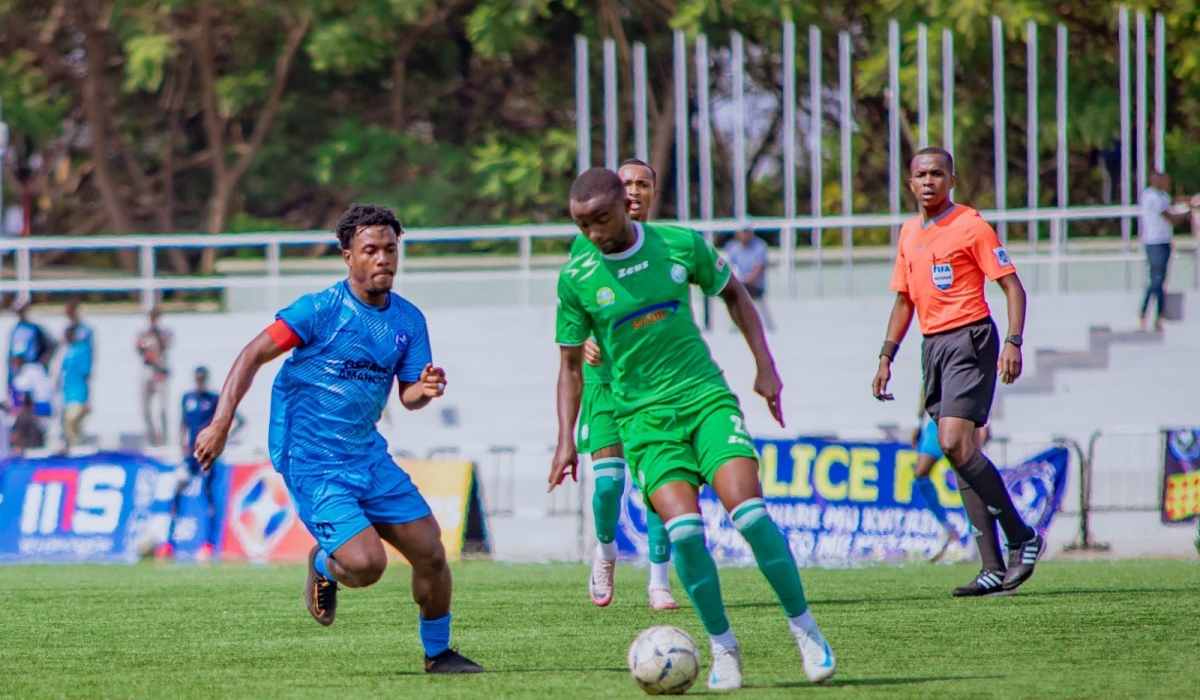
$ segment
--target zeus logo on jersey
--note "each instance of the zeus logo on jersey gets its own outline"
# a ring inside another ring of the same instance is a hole
[[[647,260],[636,265],[625,268],[618,269],[618,279],[626,277],[647,269],[649,265],[649,261]]]
[[[337,376],[338,379],[360,381],[379,384],[390,380],[390,370],[368,360],[345,360]]]

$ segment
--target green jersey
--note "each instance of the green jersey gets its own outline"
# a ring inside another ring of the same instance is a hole
[[[706,398],[730,391],[693,318],[690,287],[693,283],[710,296],[720,293],[732,274],[727,264],[701,235],[688,228],[671,225],[634,223],[636,239],[630,250],[606,256],[586,240],[575,242],[570,259],[560,272],[558,284],[557,341],[562,346],[579,346],[594,335],[612,370],[615,413],[619,419],[647,407],[686,407]]]
[[[584,362],[583,367],[583,378],[585,384],[611,384],[612,376],[608,361],[606,356],[602,356],[602,363],[597,367]],[[579,235],[573,242],[570,252],[570,259],[590,249],[595,251],[595,247],[583,235]]]

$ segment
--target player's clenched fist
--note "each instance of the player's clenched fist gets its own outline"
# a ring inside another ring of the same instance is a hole
[[[443,396],[446,384],[446,379],[445,372],[441,367],[436,367],[429,363],[423,369],[419,379],[423,395],[431,399]]]
[[[224,450],[229,432],[229,427],[220,425],[215,422],[205,428],[197,435],[194,455],[205,471],[209,470]]]
[[[586,363],[594,367],[598,367],[602,364],[603,360],[601,352],[597,342],[592,338],[588,338],[583,345],[583,358]]]

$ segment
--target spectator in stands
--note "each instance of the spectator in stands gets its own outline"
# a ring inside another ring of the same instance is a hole
[[[743,220],[733,239],[726,244],[723,251],[734,271],[758,309],[765,328],[770,331],[774,331],[774,324],[765,302],[765,281],[768,258],[767,244],[755,235],[753,221]]]
[[[65,311],[68,321],[64,339],[66,348],[59,376],[59,383],[62,394],[64,453],[84,443],[83,421],[90,412],[90,376],[92,371],[94,351],[92,329],[81,321],[78,314],[78,302],[72,300],[66,304]]]
[[[47,331],[39,325],[29,320],[28,315],[29,301],[18,301],[13,307],[18,319],[10,334],[9,349],[8,355],[11,369],[12,358],[19,357],[26,363],[39,363],[44,370],[48,370],[50,362],[57,348],[57,343]],[[14,377],[10,371],[9,382],[10,388]]]
[[[148,312],[149,327],[137,336],[137,350],[143,364],[143,372],[141,388],[141,397],[147,441],[152,446],[164,446],[167,432],[167,382],[170,372],[167,357],[173,338],[171,332],[159,326],[160,311],[156,306]]]
[[[39,362],[27,362],[22,356],[18,355],[10,359],[10,398],[15,414],[10,443],[14,453],[21,454],[27,449],[37,449],[45,447],[48,428],[53,415],[53,387],[45,369]]]
[[[1172,238],[1174,226],[1190,217],[1187,206],[1180,208],[1172,207],[1171,197],[1168,192],[1171,185],[1170,176],[1158,171],[1151,173],[1149,185],[1141,194],[1139,199],[1140,215],[1139,236],[1144,247],[1149,267],[1149,280],[1138,322],[1138,331],[1146,331],[1146,316],[1152,297],[1156,302],[1156,314],[1153,328],[1157,332],[1162,330],[1162,320],[1165,292],[1165,285],[1172,248]]]

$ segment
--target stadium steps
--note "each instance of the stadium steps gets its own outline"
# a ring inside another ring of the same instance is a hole
[[[1127,331],[1115,331],[1107,326],[1091,326],[1088,331],[1088,350],[1064,350],[1049,348],[1039,348],[1035,350],[1034,364],[1035,372],[1022,377],[1019,383],[999,388],[993,408],[993,416],[1003,417],[1004,397],[1011,395],[1047,395],[1056,392],[1056,375],[1060,370],[1105,369],[1109,367],[1111,359],[1111,348],[1114,344],[1147,345],[1161,345],[1164,339],[1162,331],[1145,332]]]

